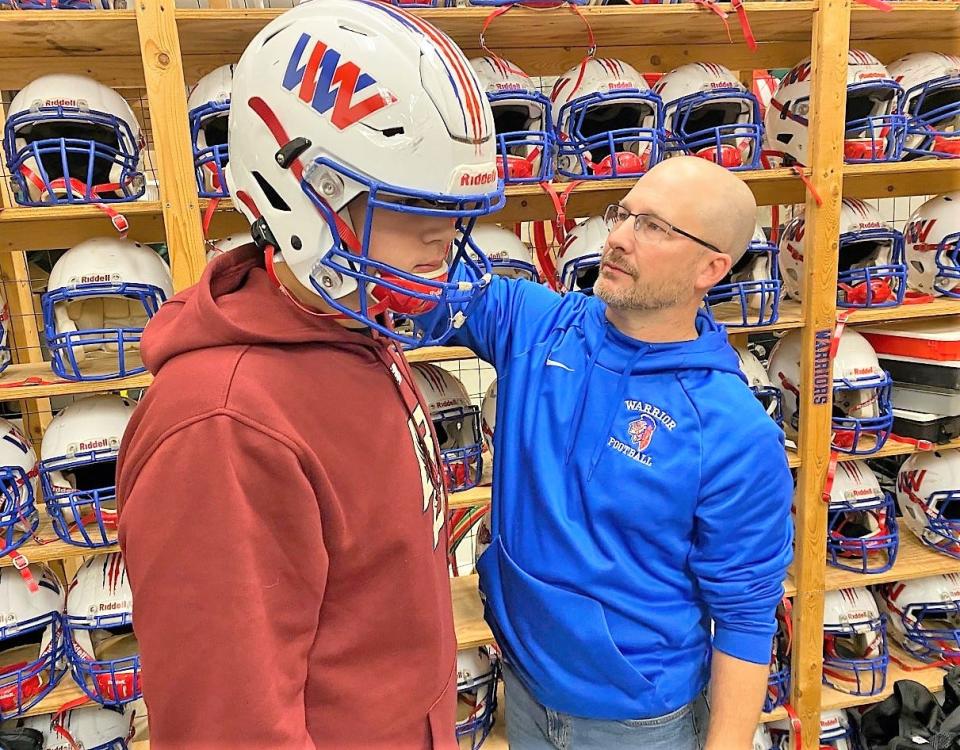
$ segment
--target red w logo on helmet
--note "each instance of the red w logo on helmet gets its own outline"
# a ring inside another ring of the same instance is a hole
[[[296,89],[297,96],[319,113],[325,114],[332,109],[330,120],[337,129],[344,130],[373,113],[397,101],[396,97],[381,86],[377,86],[377,81],[363,71],[356,63],[342,60],[340,53],[318,40],[313,42],[305,64],[300,64],[311,42],[310,35],[303,33],[298,41],[289,61],[282,85],[289,91]],[[364,99],[354,102],[354,97],[373,86],[373,92]]]

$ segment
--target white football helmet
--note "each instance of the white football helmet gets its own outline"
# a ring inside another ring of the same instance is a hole
[[[31,564],[28,572],[39,588],[33,593],[18,569],[11,567],[0,568],[0,647],[0,719],[12,718],[23,714],[42,700],[57,684],[65,672],[64,661],[64,637],[61,618],[64,606],[64,594],[60,583],[50,568],[43,564]]]
[[[769,730],[766,725],[761,723],[756,727],[752,742],[752,750],[772,750],[773,746],[773,741]]]
[[[488,387],[482,400],[481,409],[481,430],[485,444],[492,460],[494,453],[494,434],[496,423],[497,395],[497,379],[495,378]]]
[[[229,133],[230,160],[225,174],[235,201],[253,226],[253,237],[268,250],[268,262],[284,261],[298,281],[338,312],[399,341],[414,346],[442,343],[464,320],[459,308],[476,298],[489,281],[489,264],[478,266],[466,257],[463,242],[477,217],[498,210],[504,203],[503,186],[498,178],[494,122],[489,103],[465,57],[448,37],[425,21],[387,3],[329,0],[301,4],[266,25],[254,38],[235,67]],[[455,221],[462,231],[450,261],[427,275],[414,274],[370,258],[367,251],[377,209]],[[449,314],[414,318],[414,334],[406,337],[378,319],[385,312],[414,316],[438,306]],[[472,283],[448,280],[459,262],[473,266],[478,280]],[[347,205],[359,196],[365,196],[366,212],[361,226],[354,226]],[[330,81],[341,75],[356,75],[350,94]],[[355,292],[361,309],[354,310],[342,300]]]
[[[844,141],[844,159],[848,163],[899,161],[902,155],[906,126],[906,117],[898,112],[903,92],[887,70],[872,54],[858,50],[849,50],[847,65],[847,92]],[[807,58],[794,67],[781,81],[766,113],[766,152],[775,166],[779,164],[809,166],[809,116],[811,85],[811,61]]]
[[[730,70],[716,63],[697,62],[684,65],[671,71],[656,82],[654,90],[663,100],[667,155],[687,154],[701,157],[733,170],[759,169],[763,137],[763,125],[756,96],[746,88]]]
[[[64,253],[52,267],[41,303],[47,344],[50,349],[54,373],[63,378],[78,381],[102,381],[144,372],[145,368],[139,361],[140,338],[146,322],[173,293],[172,277],[166,262],[148,246],[118,237],[99,237],[84,241]]]
[[[42,715],[21,720],[17,725],[41,732],[44,741],[43,750],[127,750],[134,735],[134,715],[133,711],[102,707],[85,707],[68,711],[58,719],[56,715]]]
[[[513,64],[498,57],[471,58],[470,62],[490,103],[493,115],[497,142],[497,164],[500,177],[508,184],[538,183],[553,180],[554,144],[551,102],[537,87],[529,76]]]
[[[89,557],[78,571],[68,589],[65,622],[67,653],[73,677],[89,698],[102,705],[121,706],[141,698],[139,647],[132,626],[132,596],[123,560],[119,552]]]
[[[206,259],[208,263],[220,256],[238,248],[249,244],[253,244],[254,240],[249,232],[240,232],[208,244],[208,249],[206,255]]]
[[[525,279],[539,283],[540,277],[530,248],[523,242],[513,232],[493,224],[477,224],[473,229],[468,240],[468,253],[480,263],[477,248],[489,261],[493,274],[514,278]]]
[[[557,172],[568,178],[580,180],[608,179],[639,175],[661,160],[663,152],[663,113],[661,99],[652,92],[641,74],[628,64],[618,60],[592,58],[583,67],[576,65],[556,80],[551,96],[557,143]]]
[[[57,534],[63,541],[78,546],[95,548],[109,546],[117,541],[117,507],[115,481],[116,463],[122,437],[137,405],[129,399],[111,394],[98,394],[83,398],[66,407],[53,418],[43,436],[39,469],[47,510]]]
[[[831,490],[828,509],[827,546],[827,563],[833,567],[860,573],[881,573],[890,569],[896,560],[899,543],[899,532],[893,498],[882,490],[874,471],[863,461],[838,462]]]
[[[224,169],[229,160],[227,137],[234,65],[228,64],[217,68],[203,77],[191,90],[188,99],[188,112],[195,173],[199,195],[208,198],[229,198],[229,191],[224,175]]]
[[[853,695],[868,696],[882,692],[885,688],[889,655],[886,638],[886,625],[873,598],[866,588],[849,588],[836,591],[826,591],[824,597],[823,683],[840,691]]]
[[[848,328],[843,331],[833,363],[832,393],[833,399],[832,448],[840,452],[859,455],[876,453],[885,443],[893,426],[893,413],[891,403],[892,380],[887,372],[882,369],[873,348],[861,334]],[[768,365],[768,373],[773,384],[781,388],[783,395],[784,430],[789,438],[796,439],[799,427],[799,404],[802,385],[800,364],[801,342],[801,331],[793,330],[784,335],[772,350]],[[823,356],[829,356],[830,342],[825,340]]]
[[[778,264],[778,246],[768,240],[763,228],[758,222],[746,252],[725,277],[706,294],[705,302],[714,314],[733,312],[736,317],[729,324],[747,327],[773,324],[778,320],[781,285]]]
[[[779,426],[783,427],[782,404],[782,395],[780,389],[772,384],[767,372],[758,358],[745,346],[745,345],[733,346],[737,355],[739,367],[741,371],[747,379],[748,385],[764,409]]]
[[[884,220],[876,208],[858,199],[844,198],[841,205],[840,220],[837,306],[847,308],[875,308],[901,305],[906,290],[907,270],[904,260],[904,236]],[[793,299],[802,300],[802,283],[806,250],[805,216],[801,214],[786,224],[781,233],[779,259],[781,273],[788,295]]]
[[[819,742],[814,744],[821,750],[862,750],[862,746],[858,737],[856,729],[844,710],[833,709],[821,712]],[[790,720],[780,720],[769,724],[770,734],[776,744],[771,746],[783,750],[791,747],[789,738],[790,728]]]
[[[493,648],[482,646],[458,652],[457,657],[457,680],[458,702],[456,729],[456,735],[461,748],[469,748],[475,750],[483,744],[496,722],[497,694],[500,676],[499,658]]]
[[[897,644],[913,657],[925,662],[947,662],[953,665],[960,664],[960,574],[951,573],[882,585],[877,589],[877,601],[888,617],[891,636]]]
[[[913,52],[888,65],[889,75],[905,90],[900,110],[906,117],[905,158],[955,158],[960,156],[960,57],[936,52]]]
[[[593,287],[597,280],[603,251],[609,232],[603,217],[592,217],[580,223],[568,233],[557,254],[557,278],[561,289],[567,292],[578,292],[593,295]]]
[[[36,504],[39,500],[38,464],[36,454],[31,444],[15,425],[5,419],[0,418],[0,532],[2,536],[0,555],[7,555],[27,541],[38,528],[39,520]]]
[[[897,497],[904,523],[922,543],[954,558],[960,559],[960,452],[952,450],[912,453],[900,467],[897,478]]]
[[[138,121],[126,100],[115,91],[87,77],[70,74],[52,74],[39,77],[18,92],[8,109],[3,141],[5,156],[16,203],[27,206],[66,204],[129,202],[143,196],[146,183],[140,164],[145,139]]]
[[[953,191],[929,199],[912,214],[904,229],[905,255],[909,287],[924,294],[960,298],[960,223],[960,191]]]
[[[472,404],[464,386],[452,373],[436,365],[425,363],[414,363],[411,368],[417,386],[425,398],[437,436],[448,490],[457,491],[472,488],[479,482],[482,465],[479,409]]]

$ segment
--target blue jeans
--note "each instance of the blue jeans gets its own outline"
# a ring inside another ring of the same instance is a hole
[[[703,750],[708,725],[709,713],[705,697],[701,695],[692,703],[661,717],[625,721],[599,720],[576,717],[545,708],[529,693],[506,663],[503,670],[505,688],[506,722],[510,750]]]

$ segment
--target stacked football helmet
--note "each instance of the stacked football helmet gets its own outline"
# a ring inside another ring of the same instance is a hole
[[[782,395],[779,388],[772,384],[767,373],[759,359],[745,346],[735,346],[734,349],[737,355],[739,367],[741,371],[747,379],[748,385],[765,410],[778,425],[783,426],[782,405]]]
[[[0,419],[0,532],[2,536],[0,555],[5,555],[18,548],[31,537],[40,523],[36,507],[38,499],[38,474],[37,457],[32,446],[15,425],[4,419]]]
[[[881,573],[890,569],[896,560],[899,543],[899,532],[893,498],[882,490],[874,471],[864,461],[851,461],[837,464],[835,477],[831,489],[828,508],[827,563],[833,567],[863,573]]]
[[[457,680],[458,702],[456,733],[461,748],[466,747],[475,750],[481,746],[488,736],[496,721],[497,696],[500,674],[499,659],[494,649],[482,646],[459,652],[457,656]]]
[[[33,564],[28,567],[30,576],[38,587],[35,592],[30,590],[20,571],[13,567],[0,568],[0,655],[0,718],[6,719],[21,715],[41,701],[59,681],[65,672],[64,661],[64,637],[61,618],[64,605],[64,594],[58,579],[46,565]]]
[[[778,246],[768,240],[762,227],[758,224],[746,252],[733,266],[725,277],[706,294],[705,303],[715,315],[721,312],[734,314],[730,324],[747,327],[773,324],[778,320],[781,285],[778,268]]]
[[[168,265],[148,246],[118,237],[97,237],[80,243],[62,255],[53,266],[41,303],[47,344],[50,349],[54,373],[63,378],[78,381],[96,381],[128,376],[146,371],[139,361],[140,338],[147,320],[155,314],[161,304],[173,295],[172,279]],[[97,360],[88,367],[89,360]]]
[[[496,133],[498,173],[506,184],[539,183],[553,179],[554,159],[553,119],[550,100],[540,92],[529,76],[513,64],[498,57],[481,57],[470,61],[491,106]]]
[[[238,248],[249,244],[253,244],[254,240],[249,232],[241,232],[226,237],[209,244],[206,254],[206,259],[208,263],[218,257]]]
[[[580,223],[568,233],[557,254],[556,265],[559,288],[567,292],[579,292],[591,295],[598,277],[602,255],[609,231],[602,217],[592,217]]]
[[[897,161],[901,158],[906,130],[906,117],[899,112],[903,91],[884,66],[868,52],[849,49],[847,67],[847,93],[844,135],[844,159],[848,163]],[[811,60],[807,58],[794,67],[781,81],[766,113],[766,150],[773,164],[809,166],[809,117],[811,86]]]
[[[525,279],[539,283],[540,277],[530,248],[512,232],[493,224],[477,224],[473,229],[468,240],[468,251],[479,264],[479,257],[477,250],[489,260],[492,273],[510,278]]]
[[[952,557],[960,559],[960,452],[953,450],[916,453],[908,457],[900,467],[897,478],[897,498],[905,525],[923,544]]]
[[[902,303],[906,289],[907,268],[904,262],[904,236],[884,221],[876,208],[860,200],[844,198],[841,205],[840,222],[837,306],[847,308],[872,308],[896,306]],[[781,233],[779,259],[781,273],[788,295],[793,299],[802,300],[802,283],[806,249],[805,217],[800,215],[788,222]]]
[[[763,134],[763,125],[756,96],[745,87],[730,70],[719,64],[699,62],[687,64],[673,70],[658,80],[653,90],[663,101],[667,153],[671,155],[685,154],[699,156],[732,170],[759,169]]]
[[[86,397],[68,406],[55,416],[46,429],[41,446],[40,476],[48,513],[52,519],[55,532],[65,542],[78,546],[96,548],[112,545],[116,541],[117,523],[117,507],[115,481],[116,463],[122,437],[136,405],[132,400],[111,394],[100,394]]]
[[[889,619],[891,636],[895,642],[913,657],[925,662],[945,662],[955,665],[960,664],[960,575],[952,573],[882,585],[878,590],[877,600]]]
[[[504,203],[503,185],[498,178],[496,136],[490,104],[466,58],[450,39],[426,22],[390,4],[331,0],[299,5],[266,25],[248,46],[234,70],[226,179],[234,199],[253,227],[252,234],[273,261],[285,263],[295,278],[330,308],[411,347],[443,343],[462,322],[463,312],[489,282],[489,266],[467,259],[464,243],[477,217],[498,210]],[[370,258],[369,248],[377,213],[382,211],[431,217],[457,223],[461,231],[449,260],[428,275],[417,274]],[[361,86],[350,107],[329,106],[329,80],[317,87],[306,77],[311,57],[324,58],[324,71],[342,59],[361,71]],[[381,318],[384,313],[413,316],[413,333],[397,332]],[[476,271],[476,282],[452,281],[460,262]],[[365,216],[352,218],[347,206],[360,196]],[[289,139],[287,134],[309,134],[310,138]],[[439,307],[433,316],[419,315]]]
[[[482,400],[481,407],[481,430],[484,442],[492,459],[494,452],[494,435],[496,423],[497,397],[498,386],[496,377],[488,387]]]
[[[591,180],[636,176],[646,171],[663,157],[663,111],[660,97],[653,93],[644,79],[632,66],[618,60],[593,58],[583,66],[575,66],[556,80],[551,96],[557,141],[557,172],[570,179]]]
[[[10,105],[4,130],[3,144],[8,172],[11,178],[16,202],[21,205],[34,206],[57,204],[112,203],[133,201],[143,196],[146,184],[140,163],[145,140],[139,122],[125,99],[115,91],[87,77],[70,74],[49,74],[36,79],[18,92]]]
[[[85,707],[68,711],[60,717],[53,715],[42,715],[21,720],[18,725],[39,732],[43,738],[43,750],[127,750],[134,735],[133,712],[104,707]]]
[[[828,710],[822,712],[820,718],[820,728],[818,745],[820,750],[863,750],[856,728],[852,723],[844,710]],[[754,742],[755,746],[767,750],[771,748],[779,748],[783,750],[791,746],[789,736],[791,729],[790,720],[779,720],[768,725],[770,741],[775,744],[757,745],[757,738]]]
[[[929,199],[912,214],[904,229],[905,245],[905,256],[909,287],[924,294],[960,298],[960,191],[953,191]]]
[[[824,597],[823,683],[843,692],[860,696],[877,695],[885,688],[889,655],[886,637],[886,625],[871,594],[864,588],[848,588],[835,591],[826,591]]]
[[[960,158],[960,57],[936,52],[916,52],[904,56],[888,66],[889,74],[904,91],[901,107],[902,114],[906,116],[906,132],[904,148],[904,158]]]
[[[474,487],[479,481],[482,465],[479,409],[472,404],[464,386],[454,375],[439,366],[427,363],[417,363],[412,366],[413,376],[419,390],[424,395],[437,436],[448,489],[452,491],[464,490]]]
[[[233,74],[234,65],[224,65],[205,75],[191,90],[188,101],[188,112],[195,173],[200,197],[223,198],[230,197],[224,174],[224,169],[229,160],[227,139]]]
[[[883,370],[873,349],[862,335],[848,328],[842,333],[833,363],[832,389],[833,393],[832,448],[840,452],[858,455],[867,455],[877,452],[885,443],[893,426],[893,413],[890,399],[892,383],[889,373]],[[801,346],[801,332],[791,331],[784,335],[773,349],[768,365],[768,373],[773,384],[781,388],[783,395],[784,428],[789,438],[795,439],[798,433],[800,394],[802,389],[800,360]],[[826,348],[824,356],[829,355],[829,341],[822,343]]]
[[[102,705],[120,707],[141,697],[139,646],[132,625],[132,596],[123,560],[119,552],[89,557],[81,567],[68,588],[65,627],[68,660],[74,679],[90,699]]]

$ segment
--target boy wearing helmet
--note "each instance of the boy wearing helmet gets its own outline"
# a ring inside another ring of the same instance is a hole
[[[467,259],[462,248],[476,218],[501,206],[491,111],[465,57],[442,32],[392,6],[365,0],[315,0],[280,16],[255,37],[234,70],[226,179],[236,203],[251,222],[255,244],[217,257],[199,283],[163,306],[143,337],[142,355],[156,378],[125,435],[119,463],[120,537],[133,592],[153,750],[256,748],[282,749],[455,748],[456,650],[446,566],[446,501],[430,417],[397,344],[441,343],[489,280],[489,262],[481,255]],[[391,330],[389,314],[437,310],[435,322],[402,335]],[[446,277],[465,263],[474,281],[453,284]]]

